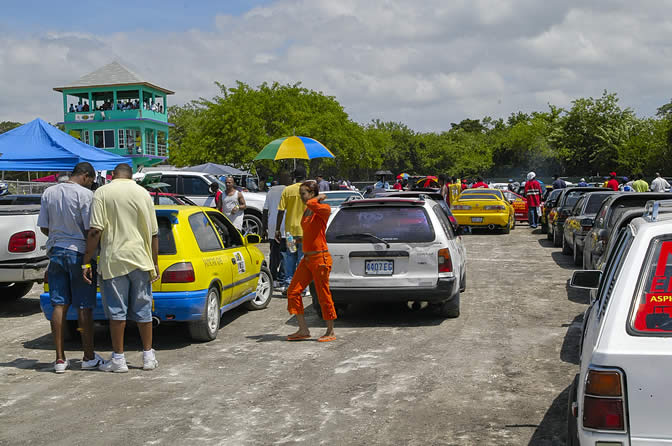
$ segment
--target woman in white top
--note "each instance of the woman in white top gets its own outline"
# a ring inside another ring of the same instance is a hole
[[[236,228],[242,232],[244,209],[246,209],[246,203],[242,193],[235,189],[234,185],[235,183],[233,177],[229,176],[225,180],[226,189],[223,195],[222,206],[222,211],[231,221]]]

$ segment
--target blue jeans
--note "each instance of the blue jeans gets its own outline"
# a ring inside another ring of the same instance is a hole
[[[287,288],[290,284],[294,274],[301,259],[303,257],[302,244],[301,242],[297,242],[296,245],[297,250],[293,253],[286,249],[282,253],[284,268],[284,273],[285,273],[283,285]]]
[[[96,280],[97,274],[95,261],[91,261],[92,267],[92,284],[88,284],[84,281],[81,265],[82,267],[83,254],[76,251],[58,247],[50,248],[49,255],[48,277],[49,283],[49,295],[52,306],[61,305],[71,305],[78,309],[91,309],[95,307],[96,303]]]
[[[537,226],[539,222],[539,218],[536,207],[530,207],[528,210],[528,222],[531,227],[535,227]]]

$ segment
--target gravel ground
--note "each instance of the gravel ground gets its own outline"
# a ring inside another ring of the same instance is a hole
[[[463,237],[468,251],[468,290],[462,294],[462,316],[444,321],[427,310],[412,311],[402,306],[353,305],[337,322],[337,342],[284,342],[284,336],[296,329],[296,320],[287,314],[285,299],[277,295],[266,310],[251,312],[238,308],[224,315],[218,338],[211,343],[191,343],[183,326],[162,325],[155,329],[155,346],[161,366],[153,372],[143,372],[139,337],[134,327],[127,329],[127,358],[132,368],[127,375],[80,371],[78,360],[64,376],[52,373],[53,353],[49,326],[40,311],[37,285],[29,296],[18,301],[0,303],[0,444],[243,444],[432,445],[565,445],[565,417],[568,386],[577,370],[579,327],[588,296],[566,289],[572,262],[524,224],[508,235],[479,233]],[[105,326],[96,331],[96,350],[107,356],[112,349]],[[314,335],[320,335],[324,324],[307,308],[308,320]],[[70,359],[81,358],[78,343],[71,342],[66,345]]]

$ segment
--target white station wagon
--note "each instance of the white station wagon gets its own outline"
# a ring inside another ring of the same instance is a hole
[[[598,290],[585,315],[580,356],[580,371],[570,389],[568,423],[568,444],[613,446],[620,445],[672,445],[672,328],[672,214],[659,212],[661,207],[672,208],[672,200],[648,202],[646,215],[634,220],[616,234],[617,240],[607,259],[603,271],[576,271],[572,277],[571,286]]]

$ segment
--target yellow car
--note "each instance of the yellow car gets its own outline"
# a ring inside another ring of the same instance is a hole
[[[191,337],[196,340],[207,341],[215,339],[218,332],[221,314],[244,303],[251,310],[263,309],[269,305],[272,294],[272,279],[263,254],[255,245],[261,241],[260,236],[255,234],[241,235],[224,215],[215,209],[205,207],[164,205],[155,207],[159,230],[159,265],[161,279],[153,283],[153,316],[155,323],[166,321],[175,322],[187,322]],[[41,305],[47,319],[51,318],[52,309],[48,291],[48,282],[45,282],[45,292],[41,296]],[[94,314],[94,320],[106,320],[99,293]],[[77,316],[76,308],[70,307],[67,318],[76,324]]]
[[[495,189],[490,189],[480,188],[478,189],[468,189],[462,192],[451,205],[451,210],[459,225],[473,227],[486,227],[489,229],[500,229],[505,233],[509,233],[510,230],[515,228],[515,212],[513,207],[509,201],[503,196],[502,191]]]

